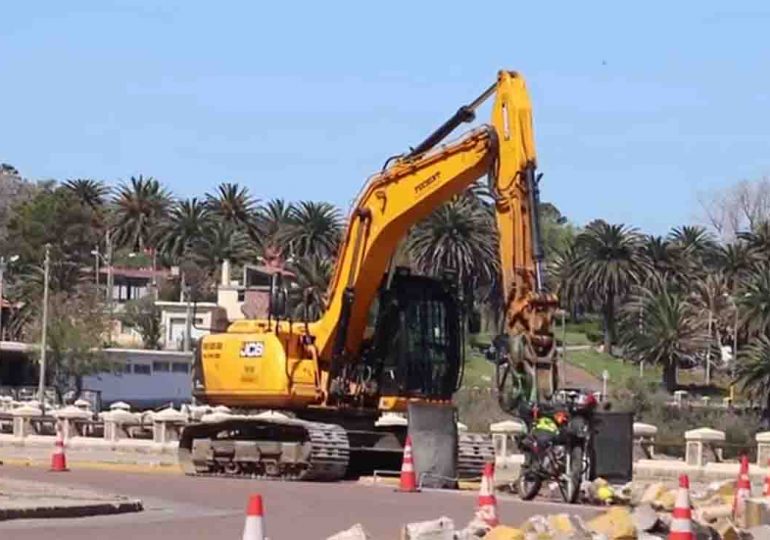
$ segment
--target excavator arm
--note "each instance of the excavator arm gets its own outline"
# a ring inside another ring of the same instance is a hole
[[[352,211],[331,284],[327,311],[311,329],[321,358],[331,359],[330,377],[334,379],[342,365],[357,358],[363,338],[369,308],[377,292],[381,278],[400,241],[412,226],[484,175],[488,174],[495,202],[502,286],[505,302],[505,330],[510,339],[506,354],[500,360],[498,385],[505,394],[511,393],[505,387],[526,376],[541,393],[548,394],[555,390],[555,349],[551,326],[557,302],[554,296],[545,292],[542,273],[542,252],[537,214],[538,192],[531,104],[523,78],[517,73],[501,71],[496,82],[472,103],[464,107],[409,153],[396,159],[392,165],[370,178]],[[494,94],[491,124],[475,129],[455,142],[438,146],[457,126],[474,119],[476,109]]]

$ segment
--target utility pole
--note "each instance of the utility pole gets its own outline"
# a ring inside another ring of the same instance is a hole
[[[46,362],[47,358],[47,334],[48,312],[49,281],[50,267],[50,244],[45,244],[44,274],[43,307],[42,321],[41,354],[38,395],[39,402],[44,413],[45,409],[44,401],[45,393]]]
[[[107,266],[107,281],[106,300],[108,305],[109,321],[108,345],[112,346],[113,328],[114,304],[113,306],[114,294],[113,290],[114,286],[113,266],[112,262],[113,252],[111,236],[111,232],[107,231],[105,234],[106,252],[105,257],[105,262]]]

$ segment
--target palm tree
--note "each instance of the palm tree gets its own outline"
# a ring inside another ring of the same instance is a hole
[[[665,282],[654,278],[648,288],[637,287],[627,303],[622,307],[619,334],[626,353],[639,362],[663,365],[663,383],[669,392],[674,392],[676,385],[676,369],[680,362],[702,351],[708,343],[708,337],[703,319],[694,305],[687,301],[683,295],[668,288]]]
[[[699,226],[686,226],[674,228],[669,235],[670,241],[675,244],[701,259],[706,259],[716,250],[717,246],[716,241],[711,233],[703,227]]]
[[[739,241],[725,245],[718,252],[716,256],[717,260],[717,265],[727,280],[730,290],[736,292],[740,283],[751,271],[758,260],[758,255],[756,251],[745,242]]]
[[[737,298],[741,328],[745,329],[749,335],[770,335],[770,265],[758,265],[745,279],[742,283]]]
[[[748,347],[742,351],[738,358],[736,369],[736,379],[742,390],[755,399],[764,401],[765,412],[770,408],[770,337],[764,335],[750,343]]]
[[[644,240],[643,251],[649,263],[651,272],[672,282],[684,286],[689,283],[695,273],[696,265],[692,256],[691,258],[681,244],[658,236],[649,236]]]
[[[257,201],[250,195],[248,188],[243,187],[236,183],[223,182],[219,185],[214,194],[206,193],[206,206],[213,216],[242,228],[243,231],[251,232],[254,225],[254,219],[257,205]]]
[[[293,204],[287,204],[284,199],[272,199],[257,212],[256,221],[259,232],[260,245],[262,256],[268,264],[280,265],[285,255],[286,247],[281,240],[292,220],[292,216],[295,210]]]
[[[576,237],[575,246],[576,252],[570,277],[576,290],[581,295],[586,295],[596,301],[601,307],[604,318],[605,351],[610,352],[614,337],[616,303],[622,300],[635,284],[641,283],[645,276],[649,275],[651,266],[642,248],[643,238],[636,229],[621,225],[612,225],[600,220],[591,223]]]
[[[204,228],[201,236],[193,243],[192,248],[195,258],[199,261],[212,273],[217,271],[224,260],[229,260],[237,265],[253,258],[253,252],[252,245],[247,235],[236,227],[233,223],[224,221],[216,221]]]
[[[589,307],[593,300],[586,294],[579,290],[576,280],[572,279],[572,275],[574,264],[577,254],[574,245],[568,249],[555,255],[549,263],[547,267],[547,280],[550,285],[550,288],[556,291],[561,304],[565,308],[574,311]]]
[[[487,208],[471,195],[465,194],[455,198],[437,209],[429,216],[413,228],[407,240],[406,249],[415,265],[423,272],[434,275],[439,275],[448,270],[456,272],[460,281],[465,283],[470,277],[489,284],[496,278],[499,267],[497,233],[493,217]]]
[[[334,257],[338,249],[342,231],[342,218],[338,208],[328,202],[301,201],[290,210],[290,220],[283,232],[276,237],[287,246],[291,254],[300,257],[316,255],[322,257]]]
[[[65,189],[73,194],[82,204],[95,210],[102,207],[106,200],[110,192],[110,188],[104,184],[104,182],[92,179],[76,179],[67,181],[62,185]]]
[[[746,243],[749,249],[755,253],[756,258],[766,263],[770,263],[770,221],[765,221],[755,226],[754,231],[738,233],[738,238]]]
[[[331,259],[314,255],[299,258],[288,265],[288,269],[294,274],[298,287],[291,289],[290,303],[294,319],[317,320],[325,310],[328,288],[334,268],[334,263]]]
[[[159,227],[158,242],[158,248],[163,255],[173,258],[182,257],[189,252],[195,242],[202,236],[203,232],[210,223],[209,214],[205,205],[196,198],[176,201],[170,210],[168,216]]]
[[[115,238],[116,244],[140,251],[147,247],[152,246],[157,227],[164,216],[165,212],[171,201],[170,193],[155,179],[151,177],[131,177],[130,181],[121,185],[113,201]]]

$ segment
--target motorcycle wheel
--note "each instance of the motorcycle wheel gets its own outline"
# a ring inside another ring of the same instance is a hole
[[[580,494],[582,480],[583,476],[584,462],[583,447],[575,445],[570,451],[570,457],[569,470],[565,472],[565,476],[564,480],[560,482],[560,490],[565,502],[569,504],[573,504],[577,502]]]
[[[534,499],[538,494],[542,485],[542,478],[536,473],[531,471],[526,468],[523,468],[517,480],[517,489],[519,496],[522,500],[527,501]]]

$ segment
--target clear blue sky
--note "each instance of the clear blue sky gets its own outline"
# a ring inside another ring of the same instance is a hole
[[[659,233],[694,218],[698,191],[770,171],[770,39],[770,5],[765,2],[425,2],[234,2],[70,0],[2,3],[0,33],[0,160],[12,163],[31,179],[93,177],[113,182],[141,173],[159,178],[181,196],[200,194],[225,180],[243,183],[262,199],[274,197],[328,199],[346,208],[366,177],[379,168],[387,156],[411,146],[490,83],[499,67],[519,70],[527,77],[535,108],[535,126],[544,195],[579,225],[597,216]]]

